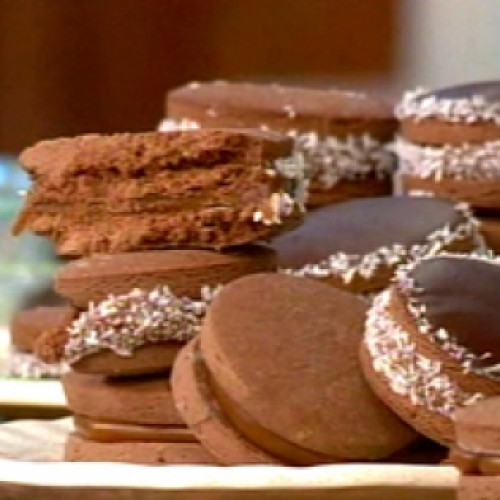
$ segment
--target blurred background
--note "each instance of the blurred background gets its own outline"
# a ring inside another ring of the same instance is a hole
[[[418,86],[437,87],[465,81],[499,78],[500,72],[500,3],[496,0],[356,0],[345,1],[333,0],[86,0],[82,2],[55,0],[0,0],[0,152],[7,156],[0,157],[0,212],[2,236],[0,250],[0,291],[10,305],[0,305],[0,323],[4,321],[25,290],[35,286],[52,273],[55,264],[49,247],[35,237],[27,236],[14,240],[8,236],[10,223],[21,202],[17,191],[28,188],[28,181],[15,166],[14,155],[39,139],[90,132],[140,131],[154,128],[163,116],[165,90],[192,80],[228,79],[284,82],[367,90],[391,100],[397,100],[404,89]]]

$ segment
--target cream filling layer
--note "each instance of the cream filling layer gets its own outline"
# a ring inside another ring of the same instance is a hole
[[[394,142],[394,150],[399,159],[399,172],[405,174],[427,179],[432,179],[438,182],[444,178],[486,180],[498,181],[500,177],[500,141],[491,141],[478,144],[463,144],[459,146],[445,145],[439,147],[421,146],[407,141],[400,137]]]
[[[359,276],[364,279],[370,279],[383,267],[391,267],[429,255],[436,255],[440,253],[450,244],[469,238],[474,238],[479,249],[484,244],[480,237],[478,229],[479,223],[471,214],[466,204],[458,204],[455,209],[462,214],[463,221],[454,227],[447,225],[434,231],[427,236],[425,242],[408,246],[397,243],[379,248],[373,252],[361,256],[340,252],[332,254],[327,258],[317,263],[307,264],[299,269],[286,269],[282,272],[299,276],[319,278],[338,277],[346,284],[352,282],[354,278]]]
[[[331,188],[343,180],[355,180],[373,176],[378,179],[386,178],[394,173],[395,165],[394,155],[389,146],[376,140],[368,134],[356,136],[350,135],[344,141],[334,136],[322,137],[315,132],[300,132],[292,129],[285,134],[294,139],[294,153],[303,156],[308,172],[307,176],[314,182],[318,183],[323,189]],[[200,128],[196,122],[188,119],[176,120],[166,118],[159,125],[159,131],[183,130]],[[263,123],[260,128],[266,132],[272,129]]]
[[[439,361],[430,359],[420,354],[409,333],[394,321],[389,309],[390,295],[390,290],[386,290],[375,298],[367,316],[365,327],[364,343],[371,357],[373,369],[383,377],[393,392],[403,397],[408,398],[412,405],[422,406],[430,411],[450,418],[457,408],[474,403],[484,396],[479,393],[471,393],[464,390],[451,378],[444,371],[443,364]]]
[[[410,118],[418,122],[428,118],[435,118],[454,123],[461,123],[468,124],[480,121],[491,121],[500,126],[500,102],[490,102],[480,95],[474,95],[468,98],[459,98],[455,99],[437,98],[432,94],[425,96],[430,92],[426,89],[418,88],[415,90],[409,91],[404,94],[402,100],[395,108],[395,114],[397,118],[401,120]]]

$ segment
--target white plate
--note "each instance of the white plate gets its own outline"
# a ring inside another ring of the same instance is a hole
[[[144,466],[112,463],[61,463],[64,442],[71,427],[70,418],[53,421],[20,421],[0,425],[0,498],[35,498],[39,500],[80,500],[88,497],[94,500],[158,500],[162,499],[185,500],[265,499],[282,500],[310,498],[344,500],[386,500],[392,498],[399,500],[453,500],[458,476],[453,468],[446,466],[429,466],[345,464],[300,468],[261,466],[221,467],[207,466]]]
[[[57,409],[66,407],[65,397],[59,380],[51,379],[24,379],[2,376],[6,372],[4,368],[7,362],[7,358],[9,353],[9,336],[6,328],[0,328],[0,415],[2,407],[35,407],[52,408]]]

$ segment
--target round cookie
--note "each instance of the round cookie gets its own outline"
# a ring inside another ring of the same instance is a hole
[[[63,330],[70,324],[77,314],[77,312],[73,307],[67,306],[42,306],[21,311],[15,314],[12,319],[10,326],[11,344],[20,351],[27,352],[33,352],[36,341],[45,332],[51,332]]]
[[[286,134],[294,140],[294,151],[303,155],[310,172],[311,180],[308,206],[318,206],[356,197],[386,195],[392,192],[391,176],[395,165],[393,156],[384,143],[391,141],[397,125],[390,106],[374,98],[361,93],[328,89],[323,90],[268,84],[225,82],[215,82],[193,83],[174,89],[167,94],[166,109],[167,118],[160,124],[160,130],[224,127],[236,128],[247,127],[256,129],[277,131]]]
[[[498,498],[500,491],[500,397],[493,397],[479,402],[474,405],[458,410],[455,415],[455,425],[456,443],[450,454],[450,460],[461,473],[458,490],[458,498],[462,500],[492,500]]]
[[[401,101],[396,107],[395,113],[401,124],[401,133],[405,138],[414,143],[439,146],[443,144],[458,146],[468,143],[481,143],[500,140],[500,80],[492,81],[478,82],[448,87],[433,91],[428,91],[420,89],[406,93]]]
[[[92,418],[97,420],[101,419],[125,423],[151,425],[184,425],[182,420],[175,409],[168,375],[136,377],[115,379],[101,376],[68,371],[61,378],[68,408],[75,414]]]
[[[206,292],[203,298],[197,301],[186,297],[177,297],[166,287],[160,287],[148,292],[136,289],[126,294],[113,296],[91,307],[74,321],[67,330],[67,339],[64,345],[62,358],[76,371],[117,377],[135,375],[142,375],[168,371],[181,347],[199,331],[201,319],[214,292]]]
[[[77,307],[86,309],[91,302],[97,303],[105,299],[110,295],[119,295],[127,293],[134,289],[151,290],[160,286],[168,286],[175,295],[188,297],[200,300],[202,288],[207,287],[213,288],[231,281],[238,277],[256,272],[270,272],[276,270],[276,256],[272,250],[264,246],[250,245],[238,250],[224,253],[202,250],[168,250],[122,253],[112,255],[98,254],[71,262],[62,268],[55,278],[55,289]]]
[[[299,466],[348,460],[374,460],[389,456],[415,439],[416,435],[393,414],[374,396],[363,378],[358,364],[357,353],[361,339],[366,305],[360,298],[312,280],[279,274],[257,274],[239,279],[223,288],[211,304],[199,336],[199,349],[193,343],[184,348],[173,367],[172,384],[177,410],[206,448],[223,463],[232,463],[236,456],[239,463],[265,462],[267,454],[275,461]],[[248,453],[241,441],[251,447]],[[228,431],[231,427],[238,437]],[[199,369],[207,371],[199,376]]]
[[[91,462],[119,462],[154,465],[177,464],[199,464],[214,465],[218,463],[198,442],[123,442],[107,443],[92,441],[81,437],[74,433],[69,436],[65,446],[65,454],[64,459],[68,461]]]
[[[419,91],[406,94],[401,103],[396,107],[396,114],[401,121],[401,137],[396,141],[395,150],[399,158],[401,181],[403,190],[408,193],[431,193],[436,196],[456,200],[465,201],[478,210],[500,210],[500,81],[490,81],[451,87],[432,92]]]
[[[471,404],[482,398],[500,393],[498,370],[500,359],[500,334],[498,316],[497,296],[500,283],[500,262],[484,257],[442,255],[427,258],[399,270],[393,286],[375,298],[366,320],[364,341],[361,348],[362,368],[368,381],[378,396],[408,423],[421,433],[434,440],[448,446],[452,443],[454,438],[453,419],[457,409]]]
[[[450,201],[428,198],[395,197],[391,198],[382,197],[351,201],[322,208],[307,214],[303,225],[293,231],[274,238],[270,244],[277,251],[279,267],[292,274],[314,278],[352,292],[363,293],[380,290],[387,286],[397,266],[429,253],[435,254],[444,251],[470,251],[481,243],[476,221],[464,205],[456,205]]]

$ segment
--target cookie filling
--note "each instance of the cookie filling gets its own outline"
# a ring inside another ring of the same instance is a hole
[[[459,146],[446,145],[439,147],[421,146],[407,141],[400,137],[395,143],[394,148],[400,160],[400,173],[427,179],[432,179],[438,182],[445,178],[460,179],[473,179],[498,181],[500,177],[500,141],[491,141],[478,144],[463,144]]]
[[[292,129],[285,133],[294,140],[294,152],[303,157],[312,182],[324,189],[330,189],[343,180],[351,181],[368,178],[385,179],[393,174],[395,167],[395,156],[387,145],[370,136],[368,133],[358,136],[351,135],[344,139],[333,136],[321,136],[315,132],[300,132]],[[187,130],[200,127],[196,122],[188,119],[176,120],[166,118],[159,125],[160,131]],[[270,131],[269,127],[263,124],[260,128],[264,131]]]
[[[479,400],[483,395],[465,391],[445,373],[442,362],[428,358],[419,353],[410,333],[404,329],[393,318],[390,310],[391,290],[386,290],[375,298],[366,319],[364,343],[372,359],[373,369],[384,377],[393,392],[410,400],[411,404],[422,406],[428,410],[450,418],[457,408],[471,404]]]
[[[464,373],[470,372],[496,380],[500,380],[500,334],[498,304],[498,287],[500,283],[500,259],[485,255],[460,255],[445,254],[438,256],[429,256],[418,262],[411,263],[398,269],[395,282],[398,290],[405,297],[408,311],[413,317],[420,333],[437,345],[461,366]]]
[[[73,419],[74,421],[75,432],[82,438],[97,442],[111,443],[124,442],[158,442],[181,443],[194,443],[198,442],[191,431],[186,426],[127,424],[89,418],[81,415],[74,415]]]
[[[441,96],[437,96],[425,89],[419,88],[405,93],[400,103],[396,106],[395,111],[396,117],[401,120],[407,119],[411,119],[418,122],[430,118],[437,118],[449,122],[471,124],[480,121],[490,121],[500,126],[500,102],[491,102],[482,95],[478,94],[453,98]]]
[[[462,203],[455,207],[461,216],[462,221],[453,226],[448,224],[434,231],[428,235],[423,243],[418,243],[408,246],[398,243],[388,246],[384,246],[362,256],[349,254],[342,252],[335,253],[320,262],[306,265],[299,269],[285,269],[284,272],[298,276],[319,278],[340,277],[345,284],[349,283],[358,276],[364,279],[370,279],[383,268],[390,268],[427,255],[435,255],[441,253],[459,242],[470,240],[474,241],[477,248],[481,248],[484,244],[480,239],[478,228],[478,222],[472,215],[467,205]]]
[[[204,392],[212,398],[211,404],[213,408],[217,408],[217,413],[227,420],[243,437],[264,451],[286,464],[299,465],[311,465],[321,463],[328,463],[339,462],[338,458],[328,456],[302,447],[283,438],[263,427],[257,422],[243,409],[229,397],[222,387],[218,384],[206,365],[200,352],[199,343],[196,343],[194,360],[197,382],[204,385]]]
[[[119,356],[131,357],[135,350],[147,344],[155,344],[169,342],[185,343],[199,332],[201,320],[209,304],[217,291],[206,288],[202,289],[201,300],[193,300],[186,297],[176,297],[166,286],[149,292],[136,289],[127,294],[112,296],[96,305],[91,304],[88,311],[81,314],[68,328],[69,336],[64,349],[64,360],[72,364],[85,357],[103,350],[110,350]]]
[[[451,462],[462,474],[471,475],[500,476],[500,454],[484,453],[477,451],[469,451],[458,446],[450,450],[449,458]]]

